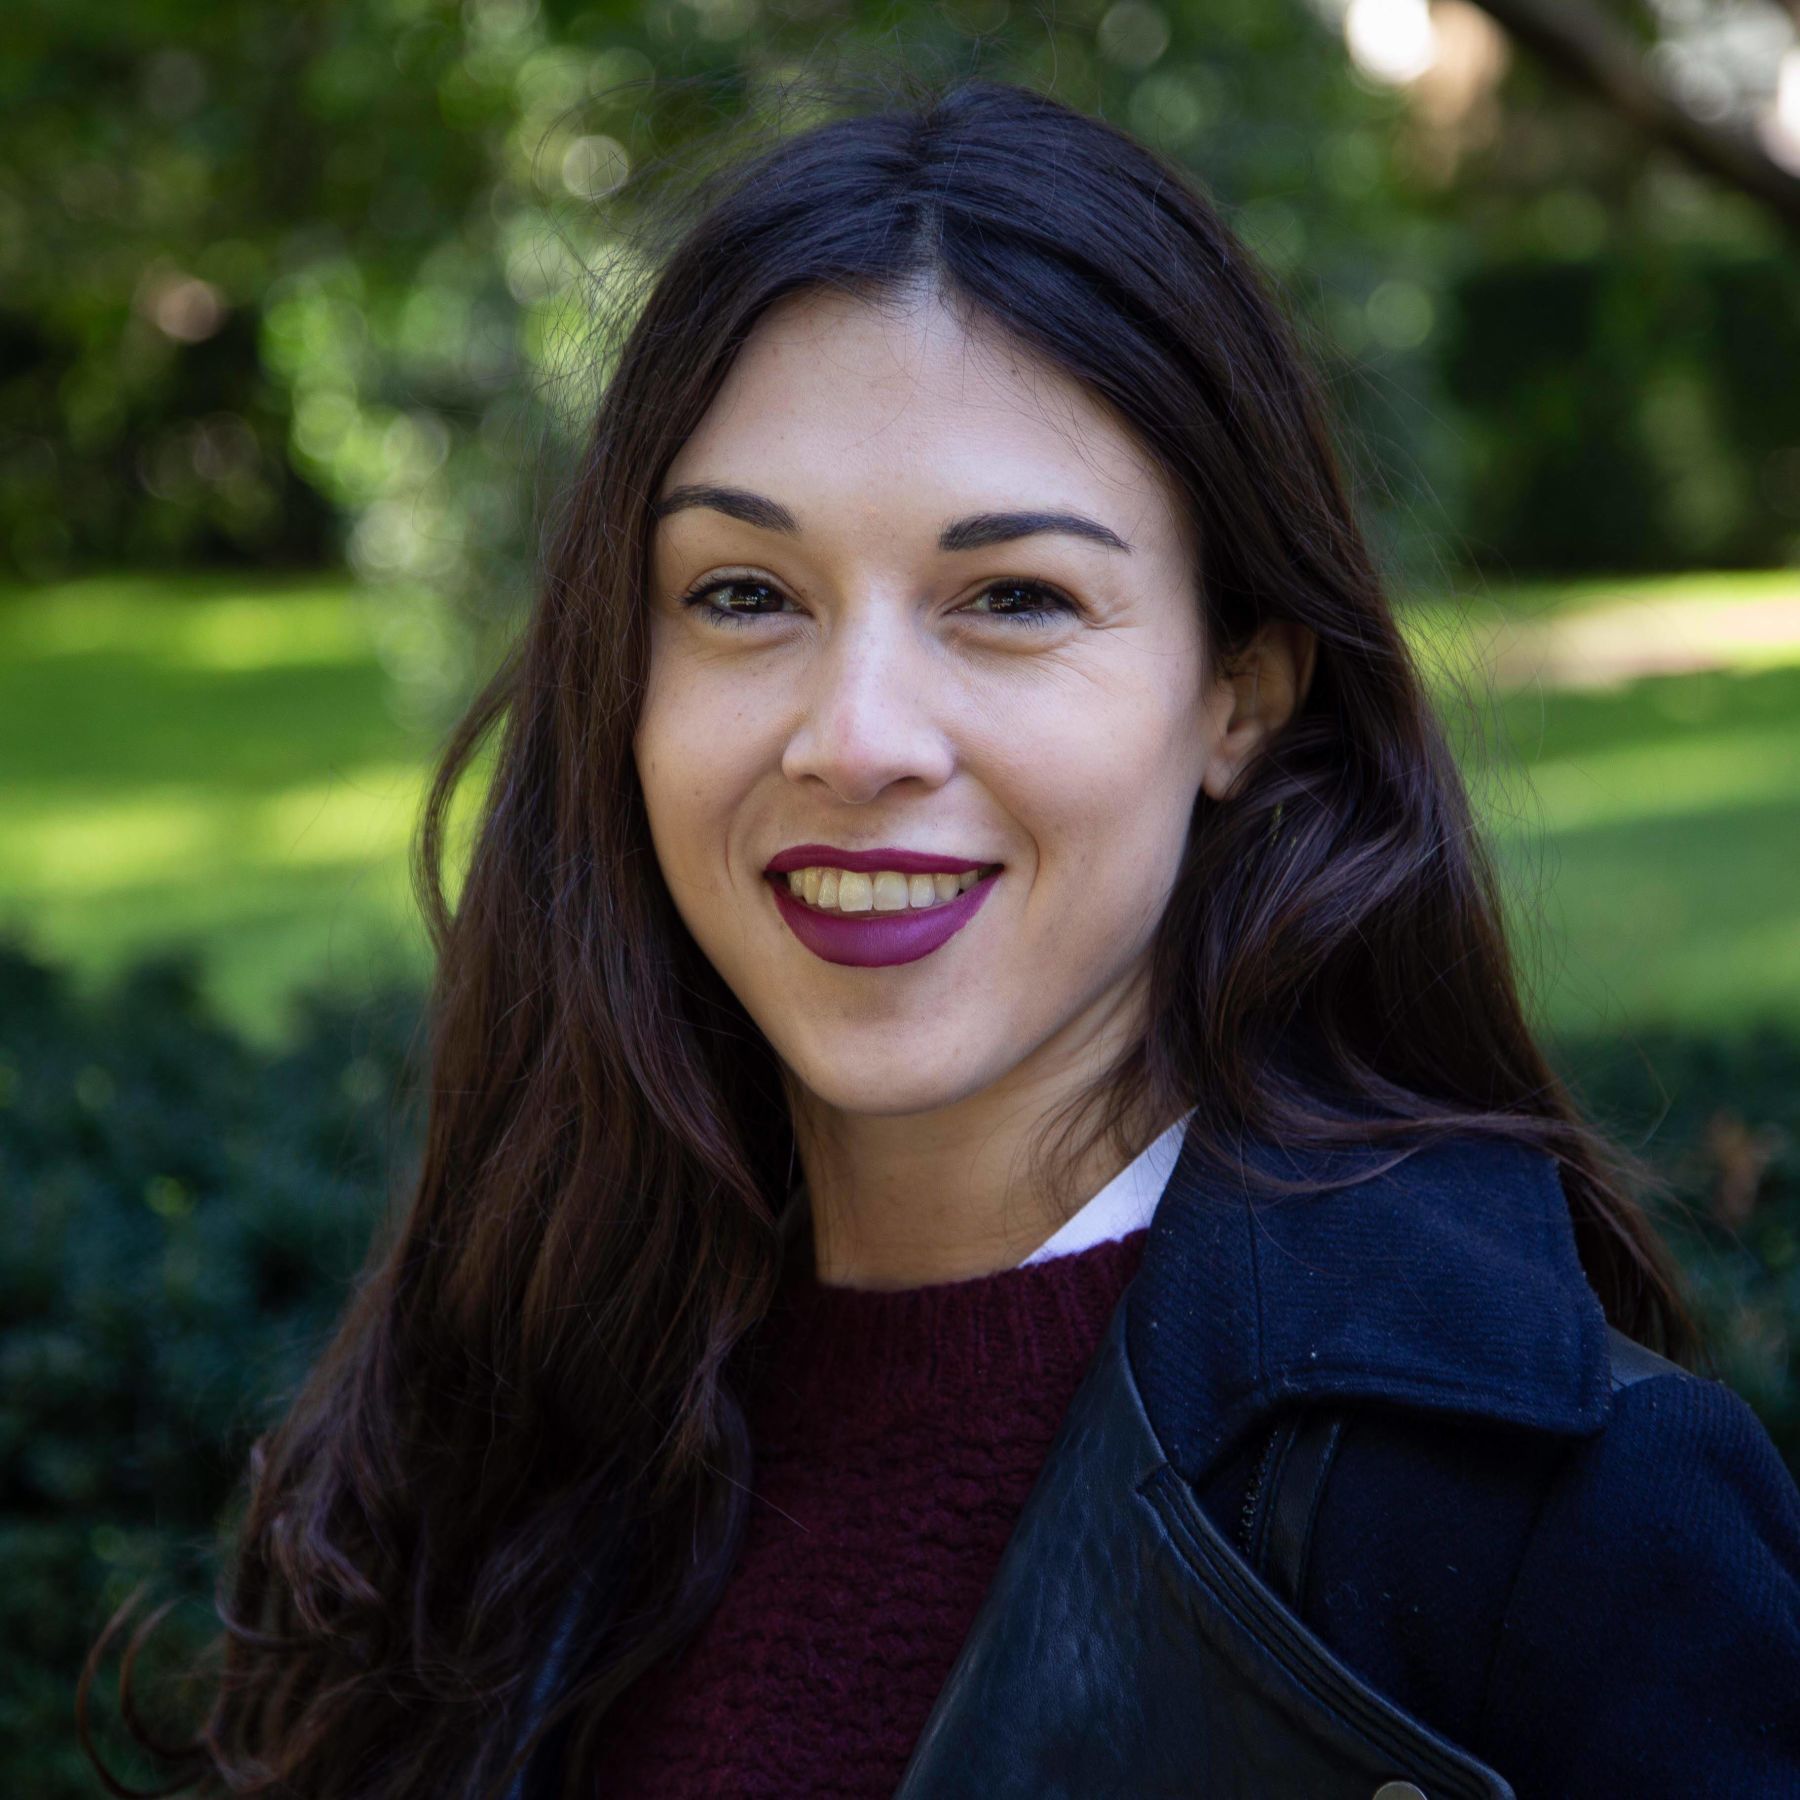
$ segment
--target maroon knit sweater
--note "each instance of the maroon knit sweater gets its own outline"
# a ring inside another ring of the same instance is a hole
[[[609,1715],[600,1792],[616,1796],[869,1796],[889,1800],[979,1607],[1023,1503],[1148,1236],[1143,1228],[1124,1238],[978,1278],[890,1291],[821,1286],[807,1257],[797,1259],[762,1330],[746,1384],[746,1408],[756,1455],[754,1490],[741,1554],[716,1610],[678,1657],[647,1672]]]

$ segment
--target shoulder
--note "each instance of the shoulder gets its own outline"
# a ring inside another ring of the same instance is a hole
[[[1523,1792],[1753,1795],[1800,1792],[1800,1492],[1756,1414],[1733,1389],[1715,1380],[1670,1369],[1619,1388],[1603,1431],[1563,1447],[1532,1521],[1500,1619],[1478,1738]]]
[[[1729,1386],[1651,1358],[1615,1392],[1602,1428],[1580,1439],[1406,1408],[1358,1407],[1345,1414],[1336,1461],[1318,1510],[1301,1606],[1305,1622],[1366,1678],[1506,1776],[1520,1795],[1800,1795],[1800,1492],[1754,1411]]]
[[[1450,1139],[1305,1196],[1259,1204],[1245,1181],[1185,1148],[1152,1226],[1128,1327],[1146,1413],[1170,1460],[1225,1529],[1245,1518],[1270,1415],[1289,1408],[1341,1410],[1345,1422],[1331,1474],[1314,1509],[1301,1616],[1352,1669],[1517,1782],[1519,1794],[1800,1794],[1800,1492],[1755,1413],[1729,1386],[1621,1347],[1581,1266],[1558,1166],[1549,1154],[1509,1143]],[[1252,1158],[1282,1177],[1330,1175],[1330,1158],[1263,1146]]]

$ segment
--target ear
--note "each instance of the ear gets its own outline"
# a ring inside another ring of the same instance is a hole
[[[1317,637],[1310,629],[1290,620],[1272,620],[1263,626],[1239,655],[1222,671],[1213,687],[1211,713],[1218,734],[1202,777],[1202,789],[1214,800],[1223,800],[1260,748],[1284,726],[1306,697],[1316,661]]]

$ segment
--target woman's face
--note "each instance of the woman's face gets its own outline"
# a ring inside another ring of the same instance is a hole
[[[915,1114],[1058,1072],[1090,1079],[1141,1003],[1138,977],[1181,859],[1197,792],[1221,793],[1256,736],[1255,722],[1232,724],[1233,686],[1204,664],[1194,551],[1162,478],[1114,419],[1061,374],[1012,346],[968,335],[933,298],[902,314],[838,295],[806,294],[765,315],[662,485],[652,553],[650,667],[635,753],[659,865],[687,928],[798,1081],[819,1103],[846,1113]],[[1088,524],[1062,528],[1008,515],[1069,515]]]

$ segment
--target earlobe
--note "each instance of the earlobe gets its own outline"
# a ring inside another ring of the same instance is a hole
[[[1215,801],[1223,801],[1227,796],[1236,773],[1237,764],[1234,760],[1216,754],[1207,764],[1201,777],[1201,789],[1206,796]]]
[[[1220,691],[1229,694],[1229,710],[1201,780],[1204,791],[1215,800],[1224,799],[1259,745],[1278,732],[1303,702],[1312,680],[1317,648],[1317,634],[1291,621],[1280,620],[1264,625],[1233,663],[1230,674],[1220,683]]]
[[[1256,741],[1261,735],[1260,723],[1253,710],[1247,710],[1240,699],[1235,680],[1229,692],[1231,702],[1226,709],[1224,726],[1215,728],[1216,734],[1202,777],[1202,789],[1213,799],[1219,801],[1226,799]]]

